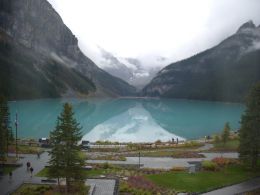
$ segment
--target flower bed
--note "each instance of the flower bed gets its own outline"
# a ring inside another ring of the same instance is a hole
[[[212,162],[216,163],[219,167],[223,167],[227,165],[236,164],[240,163],[239,162],[237,159],[227,158],[221,157],[217,157],[213,159],[212,158]]]

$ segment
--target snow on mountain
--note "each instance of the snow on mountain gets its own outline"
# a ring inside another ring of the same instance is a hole
[[[112,75],[122,79],[134,86],[138,89],[140,90],[147,84],[148,84],[161,68],[162,61],[166,59],[162,57],[157,57],[154,59],[152,59],[154,65],[147,66],[147,63],[151,63],[137,58],[128,58],[117,56],[111,53],[100,47],[98,47],[98,52],[95,53],[94,59],[93,59],[98,66]]]

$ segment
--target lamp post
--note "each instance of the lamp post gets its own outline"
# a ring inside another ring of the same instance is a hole
[[[140,151],[139,154],[139,170],[141,165],[140,164]]]
[[[18,122],[18,113],[16,112],[15,126],[16,132],[16,158],[18,158],[18,149],[17,140],[17,136]]]

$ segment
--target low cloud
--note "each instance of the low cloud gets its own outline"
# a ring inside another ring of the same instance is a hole
[[[198,1],[186,0],[141,0],[124,0],[126,1],[116,0],[105,1],[99,0],[76,0],[72,1],[66,0],[62,1],[58,0],[48,0],[60,14],[65,23],[79,39],[80,47],[86,55],[96,62],[95,55],[96,50],[94,45],[99,45],[106,50],[120,57],[130,57],[137,58],[142,61],[143,65],[147,67],[164,66],[171,62],[177,61],[188,57],[214,46],[224,39],[236,32],[240,25],[252,19],[256,25],[260,25],[260,0],[202,0]],[[161,56],[167,60],[159,60],[154,56]]]

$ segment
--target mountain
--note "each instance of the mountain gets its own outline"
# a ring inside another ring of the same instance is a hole
[[[99,47],[100,57],[99,57],[100,59],[98,63],[102,69],[106,71],[112,75],[116,77],[120,78],[126,81],[128,83],[133,75],[131,67],[126,66],[124,63],[120,62],[118,58],[117,58],[113,55],[107,51],[102,48]]]
[[[155,67],[150,67],[148,68],[143,65],[140,60],[134,58],[130,58],[116,57],[116,56],[100,47],[98,47],[99,53],[100,53],[99,60],[97,60],[97,64],[104,70],[114,76],[119,78],[136,87],[137,89],[141,90],[145,85],[149,83],[159,70],[159,68]]]
[[[155,96],[171,98],[181,98],[207,100],[218,101],[233,101],[238,102],[243,101],[250,87],[257,82],[260,81],[260,26],[256,27],[252,21],[249,21],[241,26],[235,34],[229,37],[216,46],[189,58],[169,65],[162,69],[150,83],[144,88],[142,92],[144,96]]]
[[[91,95],[96,96],[129,96],[135,94],[135,88],[119,78],[113,76],[96,66],[96,64],[82,53],[78,46],[78,40],[64,23],[58,14],[46,0],[0,0],[0,63],[0,90],[11,99],[46,98],[48,97],[81,96]]]
[[[94,92],[96,88],[93,82],[82,74],[73,68],[69,68],[53,58],[46,56],[25,47],[18,43],[11,37],[2,31],[0,29],[0,86],[1,94],[9,97],[9,99],[20,99],[43,98],[51,98],[63,96],[83,95],[83,94],[87,95]]]

